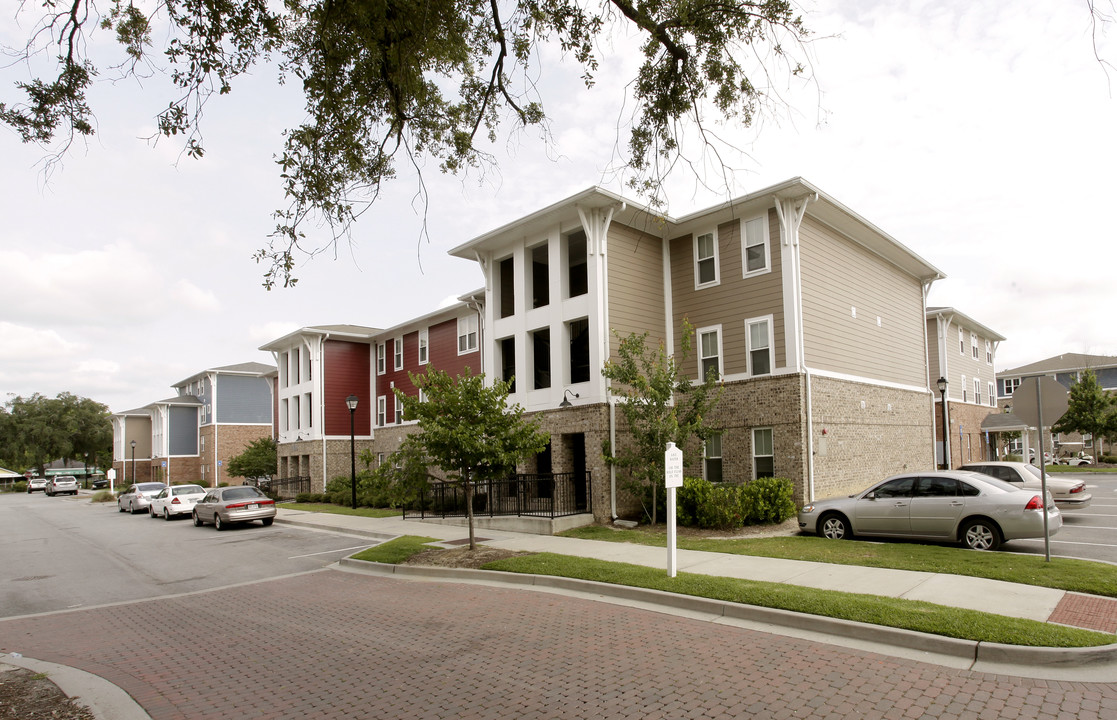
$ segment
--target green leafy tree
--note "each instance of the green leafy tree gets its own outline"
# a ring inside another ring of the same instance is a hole
[[[304,238],[303,227],[326,226],[334,244],[395,174],[399,157],[419,171],[430,162],[449,173],[483,172],[497,165],[490,149],[500,128],[535,129],[550,138],[540,79],[545,54],[557,47],[588,89],[594,85],[601,48],[634,32],[641,40],[642,63],[623,91],[632,113],[625,162],[630,187],[656,201],[669,169],[679,164],[691,132],[719,159],[725,144],[707,127],[710,115],[746,127],[767,103],[780,103],[773,76],[802,74],[808,31],[789,0],[641,0],[605,0],[597,5],[564,0],[514,0],[505,3],[464,0],[337,2],[323,0],[245,1],[199,0],[150,4],[112,0],[102,15],[92,0],[48,0],[41,4],[20,4],[15,16],[30,30],[17,67],[41,67],[40,56],[57,58],[51,71],[16,82],[22,102],[0,104],[0,119],[28,142],[61,144],[63,154],[75,139],[92,135],[96,126],[90,92],[103,68],[140,80],[165,68],[175,92],[158,116],[158,133],[182,138],[188,155],[202,157],[202,110],[213,95],[229,94],[240,75],[275,67],[281,80],[299,83],[306,101],[306,121],[287,131],[277,165],[289,205],[279,210],[272,243],[256,257],[269,264],[264,285],[291,284],[295,250],[313,253],[324,243]],[[106,61],[100,38],[115,34],[118,56]]]
[[[231,476],[258,480],[269,479],[276,474],[278,466],[276,441],[270,436],[251,441],[240,454],[229,459],[227,473]]]
[[[446,481],[455,483],[463,489],[468,515],[470,548],[476,549],[472,498],[474,485],[486,479],[500,477],[514,469],[517,463],[543,451],[550,435],[539,431],[539,421],[524,419],[524,410],[517,404],[508,406],[509,383],[500,380],[487,387],[484,375],[475,375],[467,368],[464,375],[455,377],[430,366],[425,374],[411,374],[412,382],[426,395],[424,403],[406,395],[397,387],[394,392],[404,406],[404,419],[418,421],[418,432],[409,435],[404,442],[406,453],[427,458],[445,474]]]
[[[42,475],[46,465],[57,459],[88,461],[89,466],[96,468],[111,458],[112,432],[110,416],[106,406],[90,399],[64,392],[53,398],[36,393],[27,398],[15,396],[6,403],[0,424],[0,457],[8,464],[24,469],[32,469]]]
[[[1089,434],[1097,440],[1097,451],[1100,458],[1102,448],[1101,441],[1106,434],[1110,416],[1114,411],[1115,401],[1110,393],[1101,388],[1093,371],[1088,369],[1081,374],[1080,380],[1070,387],[1067,412],[1052,426],[1052,430],[1059,433],[1074,432],[1085,435]]]
[[[669,354],[661,343],[654,351],[647,344],[648,333],[630,335],[621,339],[616,358],[608,361],[602,371],[602,375],[613,382],[612,392],[625,400],[618,405],[627,424],[631,442],[618,442],[616,449],[607,444],[603,449],[606,461],[627,471],[623,487],[639,499],[652,523],[656,524],[658,491],[664,484],[666,443],[673,442],[683,450],[692,437],[704,438],[706,430],[704,419],[715,408],[720,396],[720,384],[713,370],[700,382],[694,382],[681,370],[691,352],[694,333],[691,325],[684,321],[680,357]]]

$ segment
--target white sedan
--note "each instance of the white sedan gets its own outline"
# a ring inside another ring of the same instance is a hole
[[[206,495],[206,489],[197,484],[189,484],[185,485],[177,485],[165,488],[150,501],[149,512],[152,518],[162,517],[168,521],[175,515],[190,515],[196,503]]]

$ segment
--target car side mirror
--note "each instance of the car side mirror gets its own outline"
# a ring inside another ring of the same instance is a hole
[[[863,499],[873,500],[877,500],[876,499],[875,491],[871,491],[864,496],[863,495]]]

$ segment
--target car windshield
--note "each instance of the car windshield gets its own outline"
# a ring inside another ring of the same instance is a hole
[[[222,497],[225,500],[239,500],[263,497],[263,493],[253,487],[239,487],[226,490]]]
[[[195,485],[186,485],[182,486],[178,486],[173,489],[173,495],[204,494],[205,490],[201,486]]]
[[[1033,475],[1038,479],[1042,479],[1042,474],[1039,468],[1035,466],[1029,464],[1025,465],[1026,469]]]

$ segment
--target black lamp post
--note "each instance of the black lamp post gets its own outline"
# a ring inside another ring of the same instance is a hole
[[[136,441],[134,440],[130,442],[132,454],[132,484],[134,485],[136,481],[136,474],[135,455]]]
[[[355,476],[355,437],[354,420],[355,410],[358,404],[358,399],[356,395],[350,394],[345,401],[350,412],[351,426],[351,491],[352,507],[355,511],[357,505],[356,481]]]
[[[88,490],[89,486],[88,459],[89,453],[87,452],[83,454],[83,471],[84,475],[83,480],[83,487]]]
[[[941,400],[942,428],[942,441],[944,468],[950,470],[950,458],[948,450],[948,440],[949,432],[947,422],[947,410],[945,396],[948,382],[944,377],[940,377],[937,381],[937,387],[940,393]]]

